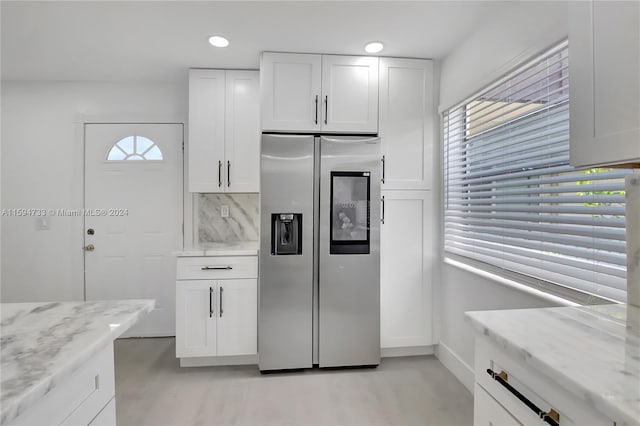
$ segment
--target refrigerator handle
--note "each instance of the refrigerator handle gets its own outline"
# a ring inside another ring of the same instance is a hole
[[[382,196],[381,200],[382,206],[381,223],[384,224],[385,222],[385,196]]]
[[[385,176],[386,164],[386,160],[385,155],[383,155],[381,160],[382,164],[382,177],[381,181],[384,185],[385,181]]]
[[[324,100],[325,106],[325,111],[324,124],[327,125],[328,123],[328,95],[325,95],[325,102]]]
[[[318,122],[318,95],[316,95],[315,98],[315,123],[317,126]]]

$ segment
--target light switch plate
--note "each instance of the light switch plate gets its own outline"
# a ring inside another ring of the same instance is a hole
[[[228,217],[229,217],[229,206],[227,205],[222,205],[221,208],[221,217],[225,218]]]

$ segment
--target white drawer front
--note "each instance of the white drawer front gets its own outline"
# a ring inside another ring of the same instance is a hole
[[[257,256],[213,256],[209,257],[180,257],[177,261],[177,280],[191,279],[221,279],[244,278],[258,278],[258,261]]]

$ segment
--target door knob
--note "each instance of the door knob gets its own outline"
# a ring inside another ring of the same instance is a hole
[[[89,251],[90,252],[95,250],[95,248],[93,244],[89,244],[85,246],[82,248],[86,251]]]
[[[87,234],[89,235],[93,235],[95,234],[95,230],[92,228],[88,228],[87,230]]]

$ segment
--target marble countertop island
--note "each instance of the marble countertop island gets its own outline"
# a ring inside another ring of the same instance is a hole
[[[594,306],[471,312],[466,313],[476,331],[490,339],[519,360],[535,369],[559,387],[563,388],[610,418],[632,425],[640,424],[640,308],[626,305],[613,304]]]
[[[6,424],[22,413],[58,385],[62,383],[80,367],[134,324],[143,315],[153,309],[155,300],[118,300],[112,301],[82,302],[0,303],[1,315],[0,331],[1,343],[0,424]]]

